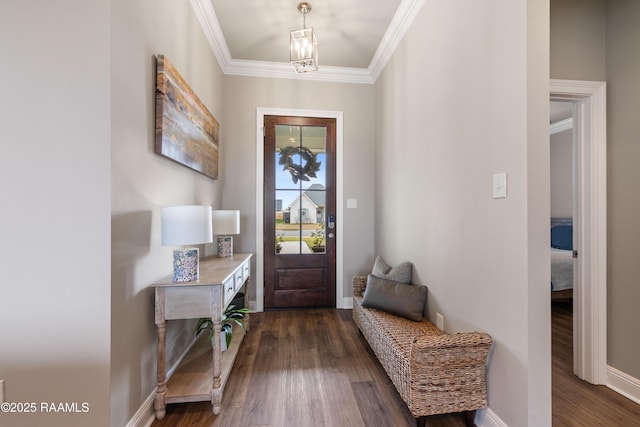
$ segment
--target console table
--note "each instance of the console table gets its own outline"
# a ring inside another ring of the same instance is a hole
[[[205,258],[200,261],[199,281],[175,283],[171,276],[152,285],[155,289],[155,321],[158,336],[157,359],[157,390],[155,402],[155,414],[158,419],[162,419],[166,413],[166,404],[184,402],[211,401],[214,415],[220,413],[223,390],[244,336],[240,327],[234,327],[233,339],[228,349],[223,353],[221,349],[221,321],[222,313],[242,287],[249,283],[250,262],[251,254],[235,254],[231,257],[225,258],[214,256]],[[183,359],[174,373],[169,377],[166,371],[166,321],[173,319],[196,319],[210,316],[214,326],[214,335],[210,341],[208,333],[202,333]],[[248,300],[248,293],[245,288],[245,307]],[[245,324],[248,329],[248,315],[245,315]]]

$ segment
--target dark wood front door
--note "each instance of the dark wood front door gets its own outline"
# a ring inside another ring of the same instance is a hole
[[[264,185],[264,253],[265,309],[299,307],[335,307],[336,223],[336,120],[327,118],[265,116]]]

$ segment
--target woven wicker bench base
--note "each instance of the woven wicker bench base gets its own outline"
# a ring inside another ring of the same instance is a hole
[[[431,415],[461,412],[466,414],[467,425],[473,425],[474,411],[487,406],[486,391],[486,362],[492,341],[489,335],[478,332],[451,334],[445,334],[428,321],[416,322],[378,310],[362,307],[361,302],[367,280],[366,276],[358,276],[353,279],[354,292],[353,303],[353,319],[365,338],[412,414],[418,421],[418,425],[424,425],[424,417]]]

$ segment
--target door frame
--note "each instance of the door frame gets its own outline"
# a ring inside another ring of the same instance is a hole
[[[257,107],[256,112],[256,252],[256,304],[255,311],[264,312],[264,263],[263,242],[264,200],[264,119],[264,115],[327,118],[336,119],[336,256],[336,308],[350,308],[349,303],[345,301],[343,289],[344,285],[343,280],[343,250],[344,246],[343,235],[343,165],[343,112],[337,111],[311,110],[281,108]]]
[[[581,285],[573,287],[573,317],[574,373],[580,378],[594,384],[607,384],[607,258],[606,147],[606,82],[562,80],[551,79],[550,84],[550,100],[571,101],[575,106],[575,180],[574,189],[575,195],[574,230],[574,240],[578,253],[578,257],[575,281]]]

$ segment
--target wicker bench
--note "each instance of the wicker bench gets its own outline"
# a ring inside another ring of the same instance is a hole
[[[355,276],[353,280],[353,319],[408,407],[418,426],[424,426],[428,415],[462,412],[467,426],[473,426],[476,410],[487,406],[486,389],[486,362],[492,341],[489,335],[479,332],[446,334],[428,321],[417,322],[374,309],[362,307],[362,298],[367,282],[367,276]]]

